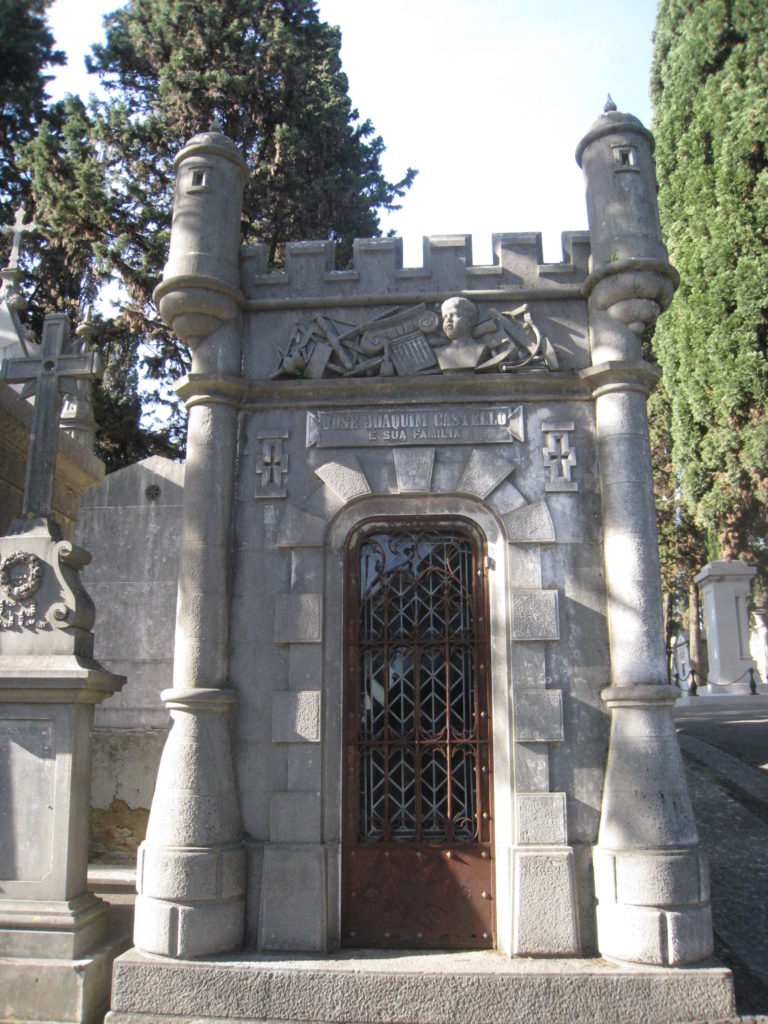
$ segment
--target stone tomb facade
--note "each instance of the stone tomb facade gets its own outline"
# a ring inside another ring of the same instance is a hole
[[[536,235],[496,235],[492,266],[473,266],[467,237],[427,238],[422,269],[403,269],[398,239],[359,240],[350,270],[336,271],[330,242],[288,244],[284,273],[267,273],[265,247],[239,247],[239,216],[245,166],[234,144],[216,131],[196,136],[179,155],[170,255],[156,298],[164,318],[194,351],[192,371],[178,386],[190,412],[173,687],[162,694],[174,721],[162,758],[147,833],[139,853],[134,952],[115,965],[112,1021],[181,1011],[168,992],[186,990],[184,1011],[218,1018],[187,974],[168,971],[153,1003],[146,980],[165,964],[248,949],[253,962],[277,971],[281,956],[314,956],[317,969],[356,950],[492,950],[495,957],[612,957],[648,965],[691,965],[712,954],[708,884],[669,710],[675,698],[667,684],[645,401],[657,372],[641,359],[639,336],[670,301],[677,280],[660,239],[650,135],[636,118],[608,108],[578,147],[587,182],[590,232],[564,235],[564,262],[544,265]],[[660,975],[685,999],[658,1020],[732,1011],[724,972]],[[341,1010],[290,1009],[230,1009],[232,1017],[336,1020]],[[454,1020],[510,1011],[460,1008],[448,991]],[[594,1006],[573,1006],[566,1019],[598,1020]],[[565,1011],[540,1006],[553,1021]]]

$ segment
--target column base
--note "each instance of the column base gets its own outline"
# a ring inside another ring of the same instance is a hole
[[[681,756],[670,712],[676,698],[675,688],[659,685],[612,687],[602,694],[613,715],[598,845],[593,856],[597,905],[598,948],[604,957],[638,963],[674,966],[696,963],[711,956],[713,948],[708,872],[705,858],[698,848],[698,839]]]
[[[707,905],[671,910],[659,908],[616,904],[597,906],[597,921],[599,944],[604,956],[633,963],[650,964],[676,967],[697,963],[711,956],[713,951],[711,907]]]
[[[242,945],[245,921],[245,855],[231,757],[227,715],[235,697],[229,692],[217,689],[164,690],[162,697],[171,710],[173,724],[162,755],[145,842],[140,845],[137,868],[137,898],[135,906],[134,939],[137,948],[161,956],[188,959],[231,952]]]
[[[136,899],[135,910],[134,941],[137,947],[146,952],[175,959],[194,959],[209,955],[214,951],[216,955],[237,950],[242,945],[245,916],[245,903],[242,897],[207,903],[192,903],[171,902],[139,894]]]
[[[705,857],[696,850],[660,851],[609,851],[598,848],[594,851],[596,891],[598,899],[597,916],[599,946],[603,955],[632,962],[676,966],[698,962],[712,956],[713,942],[708,873]]]
[[[89,892],[69,901],[45,900],[0,900],[0,947],[5,955],[16,957],[37,957],[69,959],[78,959],[104,942],[108,932],[107,905]]]
[[[103,945],[87,956],[75,959],[54,959],[42,957],[0,957],[0,1016],[1,1020],[26,1021],[42,1024],[99,1024],[109,1007],[113,960],[126,950],[128,943],[126,939],[121,939]]]

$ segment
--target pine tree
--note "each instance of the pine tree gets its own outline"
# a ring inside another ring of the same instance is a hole
[[[54,49],[54,40],[44,18],[52,0],[1,0],[0,5],[0,221],[5,225],[13,223],[15,211],[25,199],[24,177],[16,161],[16,148],[33,138],[46,108],[45,87],[52,77],[45,70],[65,63],[65,54]],[[5,257],[11,243],[4,237],[0,242],[0,250]]]
[[[106,44],[96,47],[90,64],[108,90],[109,100],[94,110],[94,137],[103,156],[111,192],[110,226],[103,255],[125,284],[131,301],[123,319],[145,343],[145,364],[151,376],[166,383],[186,370],[187,352],[159,322],[149,301],[167,253],[174,157],[189,137],[217,122],[244,152],[251,173],[244,200],[243,240],[267,242],[272,263],[280,260],[282,244],[300,238],[331,238],[337,242],[337,256],[343,263],[350,258],[353,238],[379,234],[378,210],[393,208],[416,174],[410,168],[399,182],[389,183],[379,167],[384,143],[352,107],[340,60],[340,32],[319,20],[314,0],[223,0],[202,4],[178,0],[132,0],[106,19]]]
[[[671,404],[672,453],[683,505],[701,533],[714,532],[721,557],[748,556],[764,573],[768,567],[766,540],[766,507],[768,503],[768,351],[768,49],[768,9],[763,0],[699,0],[694,4],[673,0],[660,0],[657,20],[651,89],[661,218],[672,262],[680,271],[681,285],[669,311],[659,321],[653,342]]]
[[[37,137],[24,148],[21,166],[32,192],[40,237],[27,258],[38,278],[29,314],[34,325],[51,308],[68,308],[76,322],[106,283],[118,281],[122,287],[120,314],[102,326],[101,345],[109,359],[107,377],[96,402],[103,419],[99,450],[112,468],[152,452],[184,451],[185,418],[168,385],[188,368],[188,352],[160,321],[150,299],[168,253],[174,157],[188,139],[217,121],[241,148],[249,164],[250,179],[244,202],[243,241],[267,241],[273,262],[279,263],[284,242],[301,238],[332,238],[342,264],[350,257],[353,237],[379,234],[378,210],[393,208],[416,174],[409,169],[400,182],[389,183],[379,166],[384,143],[352,107],[340,61],[340,32],[319,20],[314,0],[212,0],[208,4],[181,0],[130,0],[105,19],[106,42],[95,48],[89,65],[107,89],[108,100],[85,107],[73,97],[51,107]],[[168,422],[154,431],[138,425],[142,411],[167,404]],[[154,400],[138,390],[138,363],[158,385]]]
[[[39,338],[44,316],[51,311],[67,311],[73,326],[81,323],[102,288],[115,277],[103,252],[103,239],[108,236],[114,204],[94,140],[94,123],[80,98],[71,96],[49,107],[40,124],[36,137],[20,149],[20,160],[34,204],[36,230],[25,246],[22,263],[27,273],[29,306],[28,323]],[[96,452],[111,471],[153,454],[173,455],[177,449],[167,431],[141,429],[142,407],[138,374],[138,339],[120,317],[104,322],[98,316],[94,322],[94,341],[101,353],[105,369],[103,381],[94,384],[94,405],[97,423]]]

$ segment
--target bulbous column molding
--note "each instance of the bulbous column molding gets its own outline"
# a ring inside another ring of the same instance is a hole
[[[244,926],[245,858],[229,738],[228,715],[235,697],[223,689],[164,690],[162,697],[172,713],[173,725],[163,752],[146,838],[139,848],[134,943],[141,950],[173,958],[192,958],[235,950],[241,946]]]
[[[701,853],[679,747],[671,714],[676,696],[672,687],[653,684],[616,686],[603,690],[602,697],[612,714],[609,754],[605,780],[600,830],[594,858],[599,949],[603,956],[643,963],[676,966],[701,961],[712,954],[713,946],[707,862]]]

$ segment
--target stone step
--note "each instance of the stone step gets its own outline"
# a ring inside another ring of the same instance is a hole
[[[210,1024],[225,1022],[332,1022],[336,1024],[393,1024],[406,1021],[412,1024],[542,1024],[640,1024],[729,1019],[735,1012],[729,971],[718,964],[674,969],[610,963],[599,959],[509,959],[494,951],[437,953],[397,951],[344,951],[335,956],[286,958],[245,954],[202,961],[174,961],[143,954],[133,949],[114,962],[112,1005],[105,1024],[178,1024],[180,1019]]]

